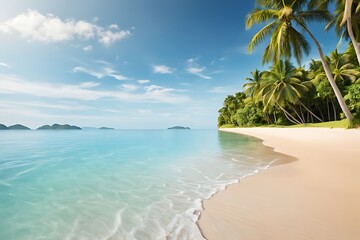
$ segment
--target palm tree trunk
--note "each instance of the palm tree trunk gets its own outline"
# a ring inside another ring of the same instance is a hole
[[[359,64],[360,66],[360,49],[356,39],[353,32],[351,20],[351,14],[349,18],[348,16],[347,23],[347,30],[349,34],[351,40],[355,50],[357,58]]]
[[[318,109],[322,119],[326,119],[325,118],[320,106],[318,105],[316,105]],[[312,116],[312,115],[311,114],[311,116]]]
[[[356,39],[353,32],[352,23],[352,10],[351,12],[352,7],[352,3],[353,1],[346,0],[345,7],[344,18],[346,17],[347,29],[349,35],[355,50],[357,58],[359,64],[360,66],[360,49]],[[341,26],[343,24],[342,22]],[[344,21],[344,19],[342,20]]]
[[[279,108],[283,111],[286,118],[291,122],[295,124],[300,124],[302,123],[297,120],[292,116],[291,115],[288,111],[279,104],[278,103]]]
[[[297,102],[301,103],[299,104],[305,108],[305,110],[306,110],[313,116],[318,120],[321,122],[323,122],[323,120],[321,119],[309,109],[300,101]]]
[[[291,106],[293,110],[298,117],[300,122],[303,123],[304,123],[304,121],[296,110],[293,106]]]
[[[306,121],[307,123],[310,122],[310,115],[307,111],[306,113]]]
[[[289,114],[285,109],[285,111],[283,110],[285,117],[291,122],[295,124],[301,124],[301,122],[300,122],[291,116],[290,112]]]
[[[329,82],[333,89],[335,93],[337,99],[341,108],[349,122],[351,122],[353,118],[353,117],[348,107],[345,102],[339,89],[337,85],[336,84],[328,64],[327,63],[325,59],[325,57],[321,47],[319,43],[315,37],[304,24],[296,19],[297,23],[308,33],[315,43],[317,47],[320,57],[322,64]]]
[[[304,121],[305,123],[306,121],[306,119],[301,106],[300,107],[300,113]]]
[[[275,111],[273,113],[275,123],[277,126],[277,119]]]
[[[330,115],[329,101],[329,100],[330,99],[326,98],[327,102],[327,108],[328,116],[328,120],[329,122],[331,118]]]
[[[334,119],[336,122],[337,118],[337,113],[335,104],[332,98],[331,100],[332,105],[333,107]]]
[[[269,116],[267,112],[263,112],[264,115],[262,119],[262,123],[266,122],[267,125],[271,124],[270,123],[270,121]]]

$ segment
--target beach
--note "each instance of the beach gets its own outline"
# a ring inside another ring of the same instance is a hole
[[[298,160],[285,164],[275,165],[259,173],[241,180],[239,183],[231,185],[225,190],[217,193],[209,199],[203,201],[204,209],[198,223],[203,235],[208,239],[238,239],[254,240],[271,239],[290,239],[294,240],[317,239],[335,240],[342,239],[353,240],[360,239],[360,130],[331,129],[321,128],[235,128],[233,129],[220,129],[224,131],[248,135],[264,140],[263,144],[272,148],[276,151],[296,158]]]

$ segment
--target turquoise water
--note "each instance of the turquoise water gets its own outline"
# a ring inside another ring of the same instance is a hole
[[[0,131],[0,239],[15,240],[112,239],[203,239],[196,225],[201,208],[201,200],[207,198],[227,185],[265,168],[278,157],[275,153],[270,153],[261,145],[259,140],[239,135],[208,130],[85,130],[81,131]]]

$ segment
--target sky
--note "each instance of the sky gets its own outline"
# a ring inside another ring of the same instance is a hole
[[[0,0],[0,123],[8,125],[19,123],[34,128],[47,124],[55,123],[76,125],[83,127],[99,127],[104,126],[125,129],[161,129],[176,125],[203,129],[216,128],[218,113],[226,96],[242,90],[242,86],[252,70],[267,68],[260,63],[264,44],[260,45],[251,55],[247,51],[247,45],[260,26],[245,30],[245,17],[255,6],[255,1],[217,0],[74,0],[51,1],[31,0],[14,1]],[[335,49],[338,39],[332,31],[324,34],[322,25],[313,25],[312,29],[319,40],[326,54]],[[319,59],[315,47],[303,61],[304,65],[312,58]]]

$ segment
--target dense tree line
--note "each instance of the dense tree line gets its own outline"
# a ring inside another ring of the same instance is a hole
[[[249,45],[250,52],[262,42],[269,38],[270,41],[263,53],[263,63],[274,63],[267,71],[256,70],[251,72],[251,76],[243,86],[243,91],[227,97],[224,101],[224,106],[219,110],[218,127],[228,124],[236,126],[252,126],[268,124],[286,125],[330,121],[345,118],[351,121],[360,117],[360,53],[358,44],[360,36],[360,25],[356,23],[360,20],[360,0],[347,1],[341,0],[336,1],[326,0],[257,0],[258,6],[247,17],[246,25],[249,29],[255,24],[265,24],[263,28],[255,34]],[[318,41],[307,25],[315,21],[327,23],[326,29],[333,27],[340,38],[351,39],[351,43],[344,53],[339,53],[336,48],[329,56],[325,56]],[[307,69],[303,67],[296,67],[291,63],[291,59],[295,59],[299,66],[303,55],[310,52],[310,44],[302,33],[306,33],[311,38],[319,53],[319,60],[312,60]],[[331,2],[335,2],[336,6],[334,13],[330,13],[328,9]]]

